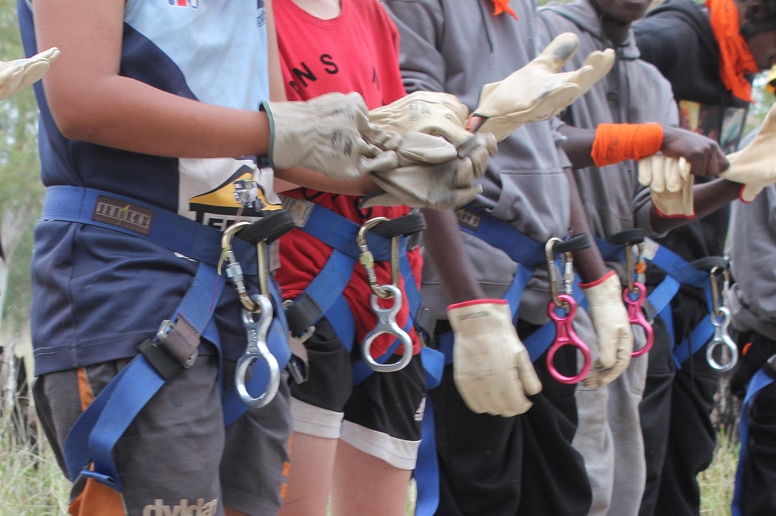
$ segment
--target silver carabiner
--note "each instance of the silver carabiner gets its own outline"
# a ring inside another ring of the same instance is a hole
[[[409,364],[413,355],[413,344],[410,336],[396,323],[396,317],[402,305],[402,295],[400,290],[392,285],[383,285],[379,287],[388,291],[394,303],[391,308],[383,308],[378,305],[379,298],[374,292],[371,296],[371,307],[377,318],[377,326],[367,334],[362,342],[362,354],[369,367],[376,372],[393,372],[401,370]],[[386,364],[379,363],[371,356],[371,344],[381,334],[390,334],[399,339],[403,348],[402,358],[397,362]]]
[[[723,306],[719,306],[717,314],[710,314],[711,322],[714,327],[714,335],[711,341],[707,344],[706,357],[708,363],[710,367],[721,372],[725,372],[731,370],[736,364],[738,360],[738,350],[737,346],[730,337],[727,330],[731,318],[729,310]],[[725,348],[729,354],[729,359],[724,363],[718,362],[714,356],[714,351],[719,346],[725,346],[720,354],[724,357],[726,355]]]
[[[272,320],[273,312],[270,300],[266,296],[254,295],[250,297],[254,304],[260,308],[258,321],[253,320],[255,312],[242,308],[242,317],[247,336],[247,344],[244,354],[238,359],[235,370],[235,386],[241,400],[245,404],[250,407],[263,407],[272,401],[277,393],[279,387],[280,375],[279,365],[276,358],[271,353],[266,343],[267,336]],[[265,360],[268,371],[268,379],[267,386],[261,396],[253,397],[248,391],[246,385],[246,377],[249,366],[258,359]]]

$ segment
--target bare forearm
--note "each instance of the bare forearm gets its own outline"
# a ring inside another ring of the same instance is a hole
[[[696,219],[704,217],[737,199],[741,185],[724,179],[718,179],[703,184],[695,185],[693,189],[693,201]],[[650,211],[650,222],[654,231],[658,233],[664,233],[688,223],[691,219],[661,217],[653,205]]]
[[[583,129],[567,125],[565,125],[558,131],[567,138],[560,146],[566,154],[571,162],[574,169],[577,170],[595,165],[591,153],[593,142],[595,138],[595,129]]]
[[[432,262],[452,303],[484,298],[485,294],[475,279],[474,270],[463,243],[455,214],[452,210],[442,210],[426,209],[422,211],[427,221],[427,229],[424,233],[424,250],[426,255]]]
[[[608,271],[598,248],[593,242],[589,248],[576,251],[573,252],[574,264],[575,268],[583,282],[588,283],[595,281],[605,275]],[[570,231],[571,236],[586,233],[593,237],[589,227],[583,205],[576,184],[573,173],[570,169],[566,169],[565,172],[570,184],[570,218],[571,222]]]
[[[287,189],[300,186],[326,192],[358,196],[381,192],[382,190],[373,182],[368,174],[356,180],[345,180],[332,178],[317,171],[300,167],[290,169],[279,169],[275,171],[276,177],[286,183],[283,188]]]

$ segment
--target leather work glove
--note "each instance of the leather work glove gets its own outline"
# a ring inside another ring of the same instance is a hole
[[[368,111],[362,97],[356,93],[329,93],[308,101],[282,102],[265,101],[262,106],[269,118],[271,133],[269,156],[273,168],[289,168],[300,166],[318,170],[330,177],[342,179],[355,179],[366,174],[374,167],[383,167],[398,160],[391,151],[403,143],[399,136],[387,133],[369,122]]]
[[[403,142],[401,147],[393,151],[398,158],[398,162],[394,167],[387,163],[385,168],[372,170],[371,179],[384,191],[364,198],[361,207],[404,205],[415,208],[454,208],[469,202],[482,191],[481,186],[472,183],[485,172],[488,157],[496,152],[496,141],[491,134],[474,135],[456,148],[440,137],[414,132],[402,134]],[[439,149],[437,160],[432,162],[429,158],[436,145]],[[412,151],[413,145],[421,149],[427,156],[419,156]]]
[[[776,103],[770,109],[758,133],[751,142],[742,149],[727,156],[730,166],[725,172],[719,173],[722,178],[745,185],[739,191],[739,198],[744,202],[752,202],[759,193],[767,186],[776,182],[776,163],[774,163],[773,150],[776,144]]]
[[[466,405],[474,412],[509,417],[524,413],[531,407],[532,403],[526,396],[539,393],[542,387],[526,349],[520,340],[512,323],[510,308],[506,301],[495,299],[482,299],[448,306],[447,314],[455,335],[453,364],[455,384]]]
[[[388,105],[369,111],[370,120],[382,130],[402,134],[411,131],[443,137],[454,145],[460,150],[464,147],[466,158],[465,167],[470,163],[476,177],[484,175],[489,158],[496,153],[496,143],[494,137],[487,135],[480,139],[472,140],[472,133],[465,129],[468,109],[456,96],[446,93],[423,91],[416,91]]]
[[[369,111],[369,117],[372,123],[384,130],[401,134],[410,131],[414,131],[443,137],[455,145],[459,145],[472,135],[465,128],[469,110],[455,95],[445,93],[426,91],[417,91],[399,99],[388,105]]]
[[[654,154],[638,161],[638,178],[641,185],[649,187],[652,201],[660,216],[690,218],[694,217],[693,191],[694,177],[691,173],[691,166],[683,157],[675,158],[659,154]]]
[[[479,104],[472,115],[486,119],[476,130],[483,132],[492,132],[500,142],[523,124],[549,119],[574,102],[610,71],[614,63],[614,51],[610,49],[590,53],[582,67],[572,72],[560,72],[564,65],[575,53],[579,45],[578,37],[572,33],[564,33],[557,36],[538,56],[525,66],[517,70],[502,81],[485,85],[480,91]]]
[[[59,48],[53,47],[29,58],[23,59],[19,59],[6,62],[0,61],[0,101],[12,96],[41,79],[47,72],[51,64],[60,54]]]
[[[581,285],[589,304],[588,311],[598,340],[598,356],[583,383],[586,387],[601,387],[614,381],[625,371],[630,363],[633,346],[633,334],[626,308],[622,299],[622,287],[619,279],[615,271],[611,271],[595,282]]]

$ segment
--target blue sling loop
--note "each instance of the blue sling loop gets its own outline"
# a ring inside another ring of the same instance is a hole
[[[355,321],[343,293],[358,262],[360,251],[356,242],[360,225],[318,204],[289,198],[283,198],[293,211],[296,203],[303,203],[310,209],[304,221],[296,221],[298,228],[333,249],[326,264],[300,295],[295,298],[286,308],[286,314],[293,334],[298,335],[324,317],[328,319],[343,346],[350,352],[355,338]],[[404,330],[406,331],[413,325],[420,306],[420,296],[407,256],[409,237],[403,235],[398,237],[400,246],[399,263],[400,274],[404,279],[404,288],[408,298],[410,316]],[[366,234],[367,244],[376,261],[389,261],[391,256],[391,238],[386,238],[371,231]],[[372,370],[364,360],[358,360],[353,367],[353,383],[358,384],[372,374]],[[381,363],[388,359],[397,348],[400,342],[397,338],[380,358],[375,359]],[[436,372],[426,371],[434,377]],[[434,363],[430,357],[427,362]],[[429,350],[423,353],[434,352]]]
[[[670,304],[682,285],[693,287],[703,291],[711,313],[713,304],[709,273],[697,268],[669,249],[650,239],[645,238],[645,246],[649,251],[645,258],[666,273],[666,277],[647,295],[647,300],[652,308],[654,314],[663,317],[672,345],[675,341],[672,313]],[[681,368],[683,363],[698,351],[712,337],[714,330],[710,315],[706,314],[702,320],[696,325],[689,336],[673,347],[672,356],[677,368]],[[622,246],[616,246],[602,239],[597,238],[596,242],[605,260],[615,259],[622,250]]]
[[[196,332],[214,345],[221,360],[219,335],[212,317],[214,308],[223,291],[224,283],[216,268],[221,254],[221,232],[157,207],[113,193],[72,186],[53,186],[47,188],[41,219],[73,222],[97,226],[148,240],[200,262],[191,286],[170,318],[171,323],[183,318]],[[159,369],[142,351],[107,385],[81,415],[66,437],[64,453],[69,478],[74,481],[80,476],[94,479],[116,490],[122,489],[112,457],[112,449],[139,412],[178,368]],[[291,356],[286,341],[286,323],[281,310],[276,310],[267,338],[267,344],[282,369]],[[240,401],[233,387],[224,392],[223,402],[225,425],[229,424],[248,409]],[[235,240],[233,246],[234,252],[256,271],[255,247],[247,242]],[[268,380],[266,371],[257,366],[248,384],[251,389],[263,389]],[[280,296],[276,285],[271,281],[271,295],[280,307]],[[92,460],[93,470],[84,470]]]
[[[771,364],[774,360],[773,356],[752,378],[749,383],[741,409],[739,426],[740,438],[740,449],[736,473],[733,499],[731,505],[731,512],[732,516],[742,516],[742,509],[741,505],[743,493],[744,471],[748,455],[749,437],[748,421],[750,408],[756,395],[762,390],[774,382],[774,376],[776,372]]]
[[[665,321],[670,340],[674,345],[672,355],[677,368],[681,368],[684,363],[707,343],[714,333],[714,327],[708,312],[687,337],[677,344],[674,333],[672,313],[670,303],[682,285],[695,288],[703,292],[711,313],[713,304],[709,272],[702,271],[665,247],[650,240],[647,246],[653,246],[656,250],[653,256],[647,256],[646,259],[667,273],[665,279],[648,295],[648,299],[654,310],[655,314],[662,316]]]
[[[325,316],[334,329],[341,343],[350,352],[355,338],[355,321],[347,301],[342,295],[358,262],[360,251],[356,242],[360,225],[320,205],[286,197],[283,202],[294,212],[296,203],[303,203],[307,208],[305,220],[296,220],[299,229],[320,241],[332,249],[329,259],[313,280],[286,310],[293,334],[298,335]],[[416,480],[418,496],[416,502],[417,514],[432,513],[438,502],[438,474],[432,409],[430,397],[426,395],[420,445],[418,451],[417,467],[413,473]],[[404,288],[408,299],[410,316],[405,331],[417,321],[421,296],[407,257],[408,236],[400,236],[400,254],[399,271],[404,280]],[[437,386],[441,380],[444,364],[444,356],[434,349],[422,347],[420,357],[424,371],[427,390]],[[366,233],[367,246],[376,261],[389,261],[391,257],[391,238],[386,238],[371,231]],[[354,385],[360,383],[374,373],[365,360],[361,359],[354,364],[352,371]],[[388,360],[400,343],[397,338],[382,356],[378,358],[378,362]],[[424,331],[416,327],[417,332]]]

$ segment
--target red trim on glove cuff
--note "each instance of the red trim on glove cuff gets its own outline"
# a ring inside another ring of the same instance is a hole
[[[478,304],[483,304],[487,303],[492,304],[508,304],[508,301],[503,299],[474,299],[476,300],[471,300],[453,304],[449,305],[447,309],[448,310],[465,307]]]
[[[738,200],[745,204],[750,204],[754,201],[750,201],[744,200],[743,195],[744,190],[746,186],[745,184],[742,184],[740,188],[738,194]]]
[[[696,218],[695,212],[691,215],[678,214],[670,215],[665,214],[655,205],[653,200],[653,205],[657,214],[662,218],[675,219],[684,219],[691,220]]]
[[[609,272],[600,278],[589,283],[580,283],[580,287],[585,289],[597,286],[601,284],[605,281],[611,276],[616,274],[615,270],[610,270]]]

